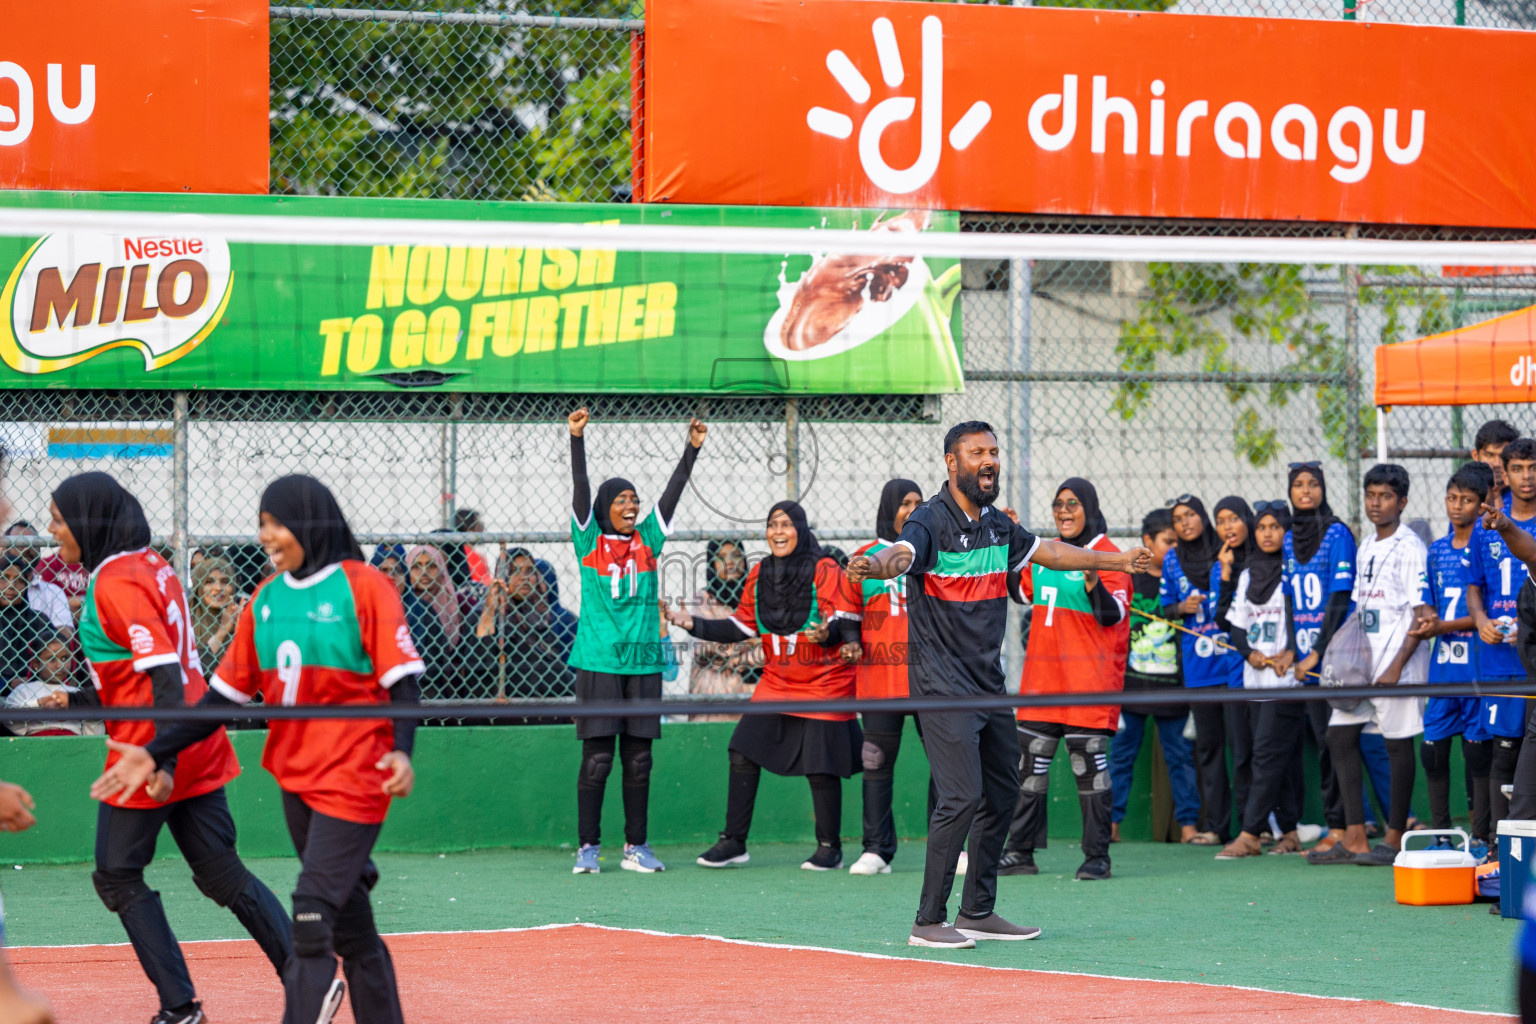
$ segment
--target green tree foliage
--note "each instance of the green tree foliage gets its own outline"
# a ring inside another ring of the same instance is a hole
[[[1342,267],[1256,264],[1149,263],[1146,290],[1135,317],[1122,323],[1117,347],[1122,369],[1142,372],[1195,365],[1203,372],[1217,374],[1260,370],[1325,374],[1339,383],[1317,386],[1314,392],[1323,431],[1333,457],[1345,458],[1348,414],[1346,379],[1350,356],[1346,345],[1342,299],[1348,271]],[[1359,267],[1361,279],[1403,281],[1401,285],[1361,287],[1359,306],[1379,328],[1378,342],[1388,344],[1450,328],[1447,305],[1441,294],[1412,286],[1412,279],[1424,273],[1417,268],[1390,266]],[[1228,403],[1237,409],[1232,440],[1234,452],[1259,468],[1277,460],[1282,447],[1273,416],[1301,393],[1302,385],[1287,382],[1267,384],[1230,383],[1222,385]],[[1125,419],[1132,419],[1150,405],[1157,385],[1138,382],[1122,384],[1112,405]],[[1248,366],[1233,353],[1235,341],[1264,345],[1261,366]],[[1360,411],[1365,437],[1374,431],[1375,410],[1365,398]]]
[[[623,197],[630,183],[630,33],[619,31],[279,18],[271,21],[271,190],[277,193],[455,198],[611,201]],[[535,13],[572,17],[625,18],[635,16],[625,0],[550,0]],[[477,5],[453,0],[417,0],[414,10],[475,10]],[[516,8],[487,1],[477,9],[501,12]]]

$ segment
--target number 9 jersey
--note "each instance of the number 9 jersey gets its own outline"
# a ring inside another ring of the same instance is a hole
[[[301,580],[286,572],[263,582],[241,612],[234,637],[209,685],[232,701],[244,704],[259,692],[267,704],[383,705],[389,702],[388,688],[404,676],[424,673],[395,585],[377,569],[351,560],[332,564]],[[284,791],[299,795],[314,811],[359,824],[383,823],[391,800],[381,789],[387,775],[375,766],[394,746],[393,723],[388,719],[316,719],[272,720],[262,762]]]
[[[207,689],[194,642],[183,589],[172,567],[153,551],[143,548],[106,557],[91,575],[82,606],[79,637],[92,679],[105,706],[152,706],[154,696],[148,671],[163,665],[180,665],[186,704],[198,702]],[[239,774],[240,767],[222,726],[212,735],[188,747],[178,757],[170,803],[202,795],[219,788]],[[155,737],[155,724],[149,721],[109,721],[105,727],[112,740],[143,746]],[[140,788],[131,796],[111,799],[113,806],[140,809],[162,807]],[[109,769],[121,756],[112,751],[105,762]]]

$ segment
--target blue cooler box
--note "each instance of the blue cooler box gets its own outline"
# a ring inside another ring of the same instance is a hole
[[[1500,885],[1500,909],[1502,918],[1521,918],[1526,888],[1532,876],[1532,861],[1536,859],[1536,821],[1520,820],[1503,820],[1498,823],[1498,838]]]

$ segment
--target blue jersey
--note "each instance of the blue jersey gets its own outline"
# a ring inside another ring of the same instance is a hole
[[[1310,653],[1320,633],[1328,601],[1332,594],[1339,592],[1351,593],[1354,588],[1356,544],[1353,536],[1343,523],[1332,523],[1313,557],[1305,563],[1298,562],[1291,531],[1286,533],[1283,543],[1284,567],[1282,585],[1288,588],[1293,601],[1294,627],[1299,654],[1304,657]]]
[[[1518,596],[1528,574],[1525,564],[1513,556],[1497,532],[1483,529],[1480,525],[1475,528],[1470,546],[1472,554],[1467,583],[1479,587],[1484,609],[1490,619],[1507,621],[1512,626],[1517,620]],[[1482,679],[1524,679],[1526,674],[1519,660],[1515,645],[1508,643],[1488,644],[1479,639],[1478,661]],[[1536,535],[1536,517],[1524,521],[1514,520],[1515,524],[1525,532]]]
[[[1467,617],[1466,591],[1470,574],[1473,551],[1472,542],[1460,550],[1453,545],[1453,534],[1449,533],[1430,544],[1428,555],[1428,571],[1422,601],[1432,606],[1443,621]],[[1469,682],[1478,680],[1477,637],[1475,629],[1443,634],[1435,639],[1428,679],[1432,683]]]
[[[1207,596],[1195,614],[1184,616],[1183,625],[1198,635],[1181,634],[1182,666],[1185,686],[1195,688],[1221,685],[1241,687],[1241,660],[1226,648],[1217,646],[1217,641],[1225,644],[1229,638],[1217,623],[1216,608],[1219,596],[1220,570],[1219,564],[1212,567],[1211,576],[1202,591]],[[1183,602],[1195,588],[1179,563],[1176,550],[1170,550],[1165,558],[1158,599],[1164,607]]]

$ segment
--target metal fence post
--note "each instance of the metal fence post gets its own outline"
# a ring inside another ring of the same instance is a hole
[[[1031,383],[1027,376],[1032,367],[1031,334],[1032,263],[1028,260],[1014,257],[1009,264],[1009,315],[1010,367],[1025,376],[1016,384],[1011,400],[1012,416],[1008,427],[1009,441],[1014,453],[1015,497],[1016,509],[1026,525],[1031,524]]]
[[[190,582],[190,514],[189,491],[189,397],[186,391],[176,391],[173,400],[173,449],[172,538],[173,566],[182,579]]]
[[[798,481],[799,459],[799,419],[797,398],[787,398],[785,406],[785,459],[786,463],[785,474],[786,498],[798,501],[800,495]]]
[[[1360,482],[1362,474],[1361,459],[1362,445],[1361,388],[1359,332],[1359,268],[1353,264],[1345,267],[1345,326],[1346,456],[1349,523],[1356,536],[1360,536],[1362,525],[1362,508]],[[1356,235],[1358,231],[1352,227],[1349,234]]]

